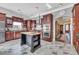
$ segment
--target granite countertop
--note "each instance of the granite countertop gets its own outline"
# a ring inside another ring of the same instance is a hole
[[[5,32],[23,32],[23,30],[19,31],[12,30],[9,30]]]
[[[21,32],[21,34],[33,35],[37,35],[41,33],[37,32]]]

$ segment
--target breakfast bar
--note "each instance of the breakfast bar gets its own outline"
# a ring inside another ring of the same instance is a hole
[[[25,44],[29,46],[30,48],[31,46],[31,51],[32,53],[37,49],[41,47],[40,42],[40,33],[36,32],[21,32],[21,45],[25,45]]]

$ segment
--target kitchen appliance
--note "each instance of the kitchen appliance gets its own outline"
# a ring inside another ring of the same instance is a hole
[[[50,28],[49,24],[43,24],[43,37],[46,38],[47,37],[48,38],[49,37],[50,39]]]
[[[4,13],[0,13],[0,43],[5,42],[5,21],[6,17]]]
[[[5,40],[5,22],[4,21],[0,21],[0,43],[4,42]]]

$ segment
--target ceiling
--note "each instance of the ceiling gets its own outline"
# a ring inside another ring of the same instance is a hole
[[[57,17],[57,22],[60,24],[70,24],[70,20],[71,22],[70,17],[66,17],[65,21],[63,17],[59,17],[58,19]]]
[[[0,7],[2,7],[8,10],[9,10],[13,11],[22,15],[24,15],[29,18],[36,15],[36,14],[40,15],[38,14],[44,13],[48,11],[52,10],[65,6],[72,4],[70,3],[48,3],[48,6],[47,3],[0,3]]]

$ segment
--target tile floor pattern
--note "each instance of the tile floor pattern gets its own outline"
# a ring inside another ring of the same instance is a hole
[[[63,43],[59,42],[55,41],[57,42],[53,42],[51,43],[41,40],[41,48],[38,49],[33,53],[30,52],[30,47],[26,46],[28,45],[20,46],[20,39],[16,40],[10,41],[0,44],[0,55],[77,55],[77,53],[73,46],[66,44],[65,46]]]

